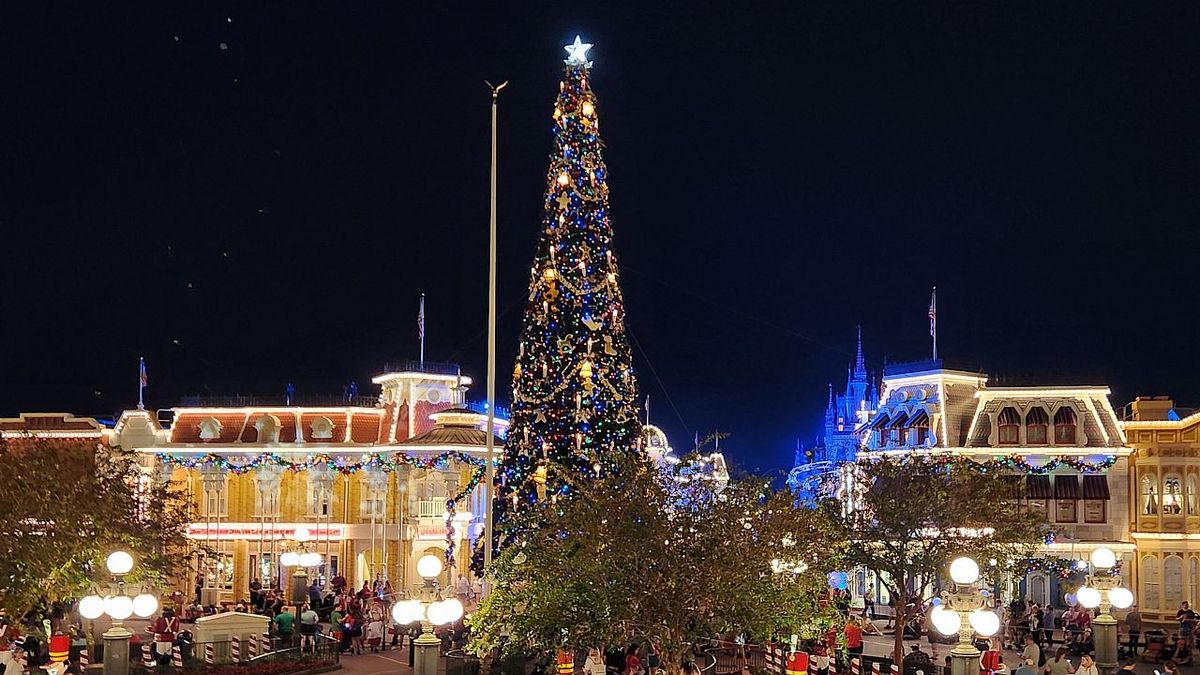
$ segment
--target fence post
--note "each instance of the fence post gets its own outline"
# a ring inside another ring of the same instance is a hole
[[[231,641],[230,652],[232,661],[236,664],[241,664],[241,642],[239,636],[232,636]]]
[[[88,652],[88,648],[86,645],[81,648],[78,659],[78,664],[81,671],[86,671],[90,664],[90,658]]]
[[[850,671],[851,675],[861,675],[861,660],[858,656],[850,660]]]
[[[881,675],[881,666],[880,662],[876,661],[871,663],[871,669],[872,675]]]
[[[156,667],[156,660],[155,660],[152,648],[153,643],[148,642],[142,643],[143,653],[143,665],[145,668],[152,669]]]
[[[260,635],[260,639],[261,647],[260,653],[264,654],[269,653],[273,651],[273,646],[269,634],[264,632]]]
[[[211,643],[205,643],[204,648],[204,655],[205,663],[208,667],[214,665],[215,661],[215,649],[214,644],[210,642]]]
[[[173,668],[183,669],[183,661],[181,648],[178,644],[172,647],[172,656],[171,660]]]

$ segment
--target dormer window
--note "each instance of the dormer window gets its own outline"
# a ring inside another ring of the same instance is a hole
[[[1076,426],[1076,415],[1073,409],[1064,405],[1055,413],[1054,420],[1054,431],[1055,443],[1059,445],[1077,445]]]
[[[1020,417],[1016,409],[1012,407],[1007,407],[1002,410],[998,416],[998,443],[1001,445],[1017,445],[1020,441]]]
[[[880,414],[872,423],[872,431],[874,443],[876,448],[882,448],[886,446],[888,442],[888,436],[889,432],[888,425],[890,418],[887,414]]]
[[[923,410],[911,419],[910,426],[910,439],[915,447],[924,447],[928,444],[929,436],[929,417]]]
[[[198,426],[199,430],[199,436],[200,440],[215,440],[221,437],[222,423],[214,417],[210,417],[200,422]]]
[[[1047,413],[1043,408],[1034,406],[1026,413],[1026,440],[1027,444],[1035,445],[1046,444],[1048,437],[1048,427],[1049,419]]]
[[[274,443],[278,442],[280,423],[277,418],[271,415],[263,415],[256,421],[254,425],[258,435],[258,443]]]
[[[891,445],[903,447],[907,444],[908,437],[907,430],[908,416],[902,412],[892,422],[890,427],[891,441]]]
[[[322,416],[313,421],[311,425],[312,438],[317,439],[331,439],[333,436],[333,422],[327,417]]]

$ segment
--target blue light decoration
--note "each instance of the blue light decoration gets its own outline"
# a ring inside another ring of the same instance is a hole
[[[827,581],[830,587],[835,590],[846,590],[848,586],[849,577],[847,572],[841,571],[832,571],[827,574]]]

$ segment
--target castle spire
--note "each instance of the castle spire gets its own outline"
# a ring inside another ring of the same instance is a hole
[[[862,337],[861,324],[857,328],[857,344],[856,357],[854,371],[854,379],[865,379],[866,375],[865,361],[863,353],[862,342]]]

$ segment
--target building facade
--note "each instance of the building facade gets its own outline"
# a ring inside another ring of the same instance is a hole
[[[416,583],[415,561],[431,552],[455,564],[442,573],[444,584],[473,583],[468,567],[474,543],[482,532],[488,493],[484,476],[486,453],[485,413],[465,407],[466,379],[453,368],[412,364],[373,378],[380,396],[328,402],[269,405],[245,399],[201,400],[165,411],[127,410],[107,433],[109,442],[140,453],[146,470],[184,490],[197,514],[187,533],[198,546],[192,565],[194,580],[184,584],[207,604],[248,599],[251,580],[286,588],[296,566],[286,566],[288,553],[320,553],[320,562],[306,570],[323,588],[340,575],[352,586],[386,584],[402,595]],[[496,438],[494,455],[502,453],[503,440]]]
[[[988,387],[987,375],[945,368],[940,360],[890,366],[884,370],[878,408],[858,430],[864,453],[946,453],[970,457],[1020,479],[1024,502],[1042,515],[1057,534],[1044,543],[1024,578],[1013,579],[1008,592],[1038,603],[1062,606],[1069,587],[1060,584],[1078,560],[1086,560],[1094,548],[1105,546],[1116,552],[1128,585],[1136,551],[1130,533],[1129,484],[1133,451],[1128,444],[1106,387],[1084,386]],[[859,593],[878,587],[864,572],[857,581]]]
[[[1200,413],[1177,409],[1172,400],[1164,397],[1137,398],[1129,405],[1123,426],[1133,452],[1129,477],[1129,490],[1132,497],[1128,505],[1132,539],[1136,544],[1136,565],[1132,565],[1133,589],[1140,608],[1148,619],[1171,622],[1182,601],[1200,602],[1200,446]]]

